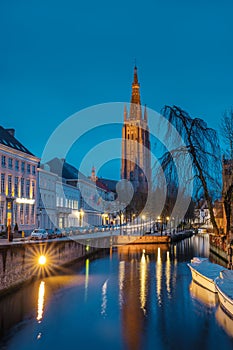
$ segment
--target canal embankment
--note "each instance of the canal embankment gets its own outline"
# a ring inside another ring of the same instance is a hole
[[[2,295],[12,291],[18,288],[23,284],[41,276],[42,275],[51,274],[55,274],[57,270],[79,259],[86,258],[101,249],[90,245],[87,246],[73,240],[66,239],[64,240],[38,242],[19,242],[11,244],[0,244],[0,295]],[[40,265],[39,258],[42,256],[46,257],[44,265]]]
[[[117,232],[87,234],[79,236],[72,237],[72,239],[66,237],[61,239],[41,241],[32,241],[27,238],[23,240],[14,240],[12,243],[5,240],[0,241],[0,296],[16,289],[21,285],[31,280],[39,277],[43,274],[56,274],[58,270],[65,266],[70,264],[77,260],[86,258],[100,250],[105,248],[116,247],[121,245],[136,244],[167,244],[185,239],[193,235],[193,231],[186,231],[171,235],[158,235],[154,234],[140,235],[121,235]],[[45,259],[43,264],[38,260],[42,255]]]
[[[210,246],[210,251],[228,263],[228,268],[232,269],[233,267],[233,242],[231,239],[227,239],[227,236],[225,235],[218,235],[210,234],[210,240],[209,238]]]

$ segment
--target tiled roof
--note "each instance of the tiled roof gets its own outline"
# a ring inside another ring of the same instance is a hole
[[[15,138],[11,132],[1,126],[0,127],[0,144],[1,144],[14,149],[30,155],[34,155],[24,146]]]
[[[119,181],[113,180],[102,178],[98,178],[98,182],[103,184],[106,188],[107,187],[108,190],[112,192],[116,192],[116,186],[118,182]]]
[[[86,179],[86,177],[76,168],[70,164],[65,161],[64,159],[60,159],[56,157],[46,163],[49,165],[51,172],[52,172],[65,179],[70,179],[68,180],[75,179]]]

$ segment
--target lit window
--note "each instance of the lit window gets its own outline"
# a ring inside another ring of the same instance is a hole
[[[36,182],[32,181],[32,198],[35,198],[35,183]]]
[[[23,225],[24,223],[24,205],[22,204],[20,204],[20,224]]]

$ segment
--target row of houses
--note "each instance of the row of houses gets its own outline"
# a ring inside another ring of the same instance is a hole
[[[101,202],[105,203],[109,201],[113,201],[115,197],[115,193],[108,188],[105,183],[95,178],[94,169],[90,178],[86,177],[64,159],[55,158],[44,164],[40,164],[40,159],[32,154],[25,146],[16,139],[14,129],[6,129],[0,126],[0,172],[1,176],[0,197],[0,223],[1,231],[5,231],[10,224],[12,230],[17,226],[19,231],[29,232],[38,227],[49,229],[56,227],[64,228],[73,226],[73,227],[89,225],[95,225],[108,224],[110,220],[109,216],[104,213],[104,207]]]

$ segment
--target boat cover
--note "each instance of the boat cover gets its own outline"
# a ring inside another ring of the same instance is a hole
[[[233,271],[231,270],[223,270],[220,275],[220,276],[216,281],[216,283],[221,291],[231,299],[233,303]]]
[[[212,263],[208,260],[204,260],[203,262],[199,263],[190,263],[189,265],[195,270],[204,276],[208,278],[213,280],[219,276],[221,271],[225,270],[224,269],[224,267],[217,264],[214,264]]]

